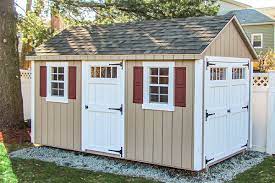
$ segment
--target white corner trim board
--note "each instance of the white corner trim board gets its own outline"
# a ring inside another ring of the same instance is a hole
[[[175,62],[143,62],[143,71],[144,69],[143,76],[143,100],[142,109],[158,110],[169,111],[173,111],[175,110],[174,103],[174,72]],[[168,86],[168,102],[167,104],[155,103],[150,103],[149,100],[149,96],[150,68],[154,68],[152,67],[161,68],[169,68],[168,81],[169,79]]]
[[[200,97],[194,97],[194,109],[193,113],[194,119],[194,148],[194,164],[193,166],[195,171],[199,171],[203,169],[205,164],[202,162],[204,162],[203,145],[203,124],[202,126],[203,118],[203,77],[204,73],[203,64],[203,60],[197,60],[195,63],[195,73],[197,74],[194,74],[195,80],[195,86],[194,90],[195,94],[194,96],[202,96]]]
[[[64,103],[68,103],[68,62],[46,62],[47,70],[47,94],[46,101],[49,102],[55,102]],[[64,95],[63,97],[59,96],[52,96],[51,91],[51,67],[64,67]]]
[[[31,61],[31,142],[34,143],[36,142],[34,142],[35,132],[35,86],[36,88],[35,83],[35,66],[34,61]]]

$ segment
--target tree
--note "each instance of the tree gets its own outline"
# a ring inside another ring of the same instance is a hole
[[[20,78],[19,63],[19,59],[17,47],[18,41],[17,42],[16,21],[16,13],[14,5],[14,0],[0,0],[0,33],[1,31],[0,38],[0,129],[6,129],[12,127],[18,127],[23,120],[23,104],[22,99]]]
[[[275,54],[273,50],[271,49],[269,49],[269,50],[265,52],[261,52],[259,55],[258,62],[258,68],[260,72],[266,72],[272,69],[274,69],[275,65]]]
[[[219,5],[217,4],[217,0],[157,0],[107,0],[103,1],[93,0],[52,0],[53,3],[58,4],[63,8],[63,12],[71,12],[78,13],[88,8],[96,13],[96,23],[102,23],[125,22],[135,20],[149,20],[154,19],[177,18],[183,18],[196,16],[211,15],[216,15],[219,9]]]

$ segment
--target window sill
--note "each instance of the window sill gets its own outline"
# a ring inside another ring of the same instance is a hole
[[[174,111],[175,109],[175,107],[171,105],[165,104],[155,104],[149,103],[147,104],[142,104],[142,109],[154,110],[165,111]]]
[[[46,100],[48,102],[63,103],[68,103],[68,99],[64,98],[56,97],[47,97]]]

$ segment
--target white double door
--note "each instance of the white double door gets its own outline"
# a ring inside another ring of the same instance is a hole
[[[121,155],[121,157],[123,152],[124,132],[124,126],[123,99],[124,95],[123,80],[123,69],[119,62],[91,62],[83,62],[83,109],[82,144],[82,150],[90,150]]]
[[[249,131],[249,69],[247,63],[232,63],[210,62],[211,63],[207,66],[205,74],[205,119],[204,123],[205,129],[204,133],[205,141],[205,155],[206,163],[210,163],[226,157],[247,147]]]

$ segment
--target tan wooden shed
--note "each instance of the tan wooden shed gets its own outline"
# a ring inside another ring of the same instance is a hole
[[[231,16],[216,16],[214,17],[197,17],[182,19],[172,19],[109,25],[103,26],[75,27],[63,31],[35,50],[34,54],[26,58],[32,62],[32,81],[33,95],[32,118],[32,139],[34,143],[60,148],[109,156],[158,165],[198,171],[251,147],[250,97],[251,75],[251,60],[256,59],[256,55],[237,19]]]

